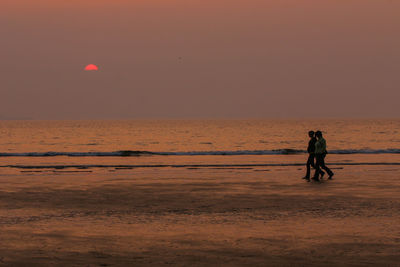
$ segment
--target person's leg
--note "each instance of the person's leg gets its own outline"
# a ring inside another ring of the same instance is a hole
[[[311,166],[311,167],[315,168],[315,154],[309,154],[309,158]]]
[[[333,176],[333,172],[326,166],[324,161],[325,155],[321,158],[320,167],[321,168],[323,169],[328,173],[329,177]]]
[[[307,169],[306,175],[307,176],[303,177],[307,179],[310,178],[311,165],[313,168],[314,166],[314,156],[310,154],[309,155],[306,165]]]
[[[315,154],[312,154],[311,157],[312,157],[311,160],[312,164],[311,165],[315,170],[316,168],[316,158]],[[319,168],[319,174],[321,175],[321,179],[322,177],[325,173],[323,172],[321,168]]]
[[[318,177],[321,172],[320,167],[320,158],[321,158],[318,154],[314,157],[316,157],[315,170],[314,176],[313,179],[315,180],[319,180],[319,178]]]

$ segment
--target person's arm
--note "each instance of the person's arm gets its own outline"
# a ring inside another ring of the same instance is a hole
[[[315,147],[315,142],[312,140],[310,140],[308,144],[307,152],[311,154],[314,153]]]
[[[321,151],[323,153],[327,153],[326,146],[326,142],[324,139],[322,146],[323,144]]]
[[[311,146],[311,154],[315,154],[315,148],[316,140],[313,140]]]
[[[314,150],[314,154],[317,154],[318,153],[319,145],[319,141],[317,141],[314,145],[315,149]]]

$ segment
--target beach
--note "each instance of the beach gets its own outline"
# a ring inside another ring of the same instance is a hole
[[[334,180],[308,183],[301,179],[305,167],[292,166],[263,167],[145,168],[74,170],[70,169],[10,174],[0,176],[0,264],[6,266],[121,266],[125,265],[144,266],[170,265],[175,266],[251,266],[396,266],[400,260],[400,227],[399,166],[352,166],[332,167],[336,174]]]
[[[11,266],[263,266],[396,266],[400,260],[400,195],[400,157],[399,140],[400,120],[264,120],[112,121],[0,121],[0,266]],[[317,123],[323,130],[328,148],[326,162],[335,174],[332,181],[325,178],[321,183],[304,181],[308,132]]]

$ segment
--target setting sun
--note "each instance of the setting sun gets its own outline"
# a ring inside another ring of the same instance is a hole
[[[98,67],[97,66],[93,64],[90,64],[86,66],[84,70],[87,71],[97,71],[98,69]]]

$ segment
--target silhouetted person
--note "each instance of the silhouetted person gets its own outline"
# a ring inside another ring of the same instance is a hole
[[[315,136],[315,135],[314,131],[309,131],[308,134],[310,138],[308,145],[307,151],[309,155],[308,158],[306,165],[307,171],[305,177],[302,178],[308,180],[310,180],[310,175],[311,167],[315,168],[315,144],[317,140]]]
[[[315,158],[316,156],[315,173],[313,179],[314,180],[319,181],[319,174],[321,174],[321,178],[323,177],[324,173],[321,169],[321,168],[325,170],[328,173],[329,177],[328,179],[332,179],[332,177],[334,174],[329,168],[325,166],[325,164],[324,160],[327,153],[326,146],[326,142],[324,138],[322,136],[322,132],[318,130],[315,134],[317,141],[315,144]]]

